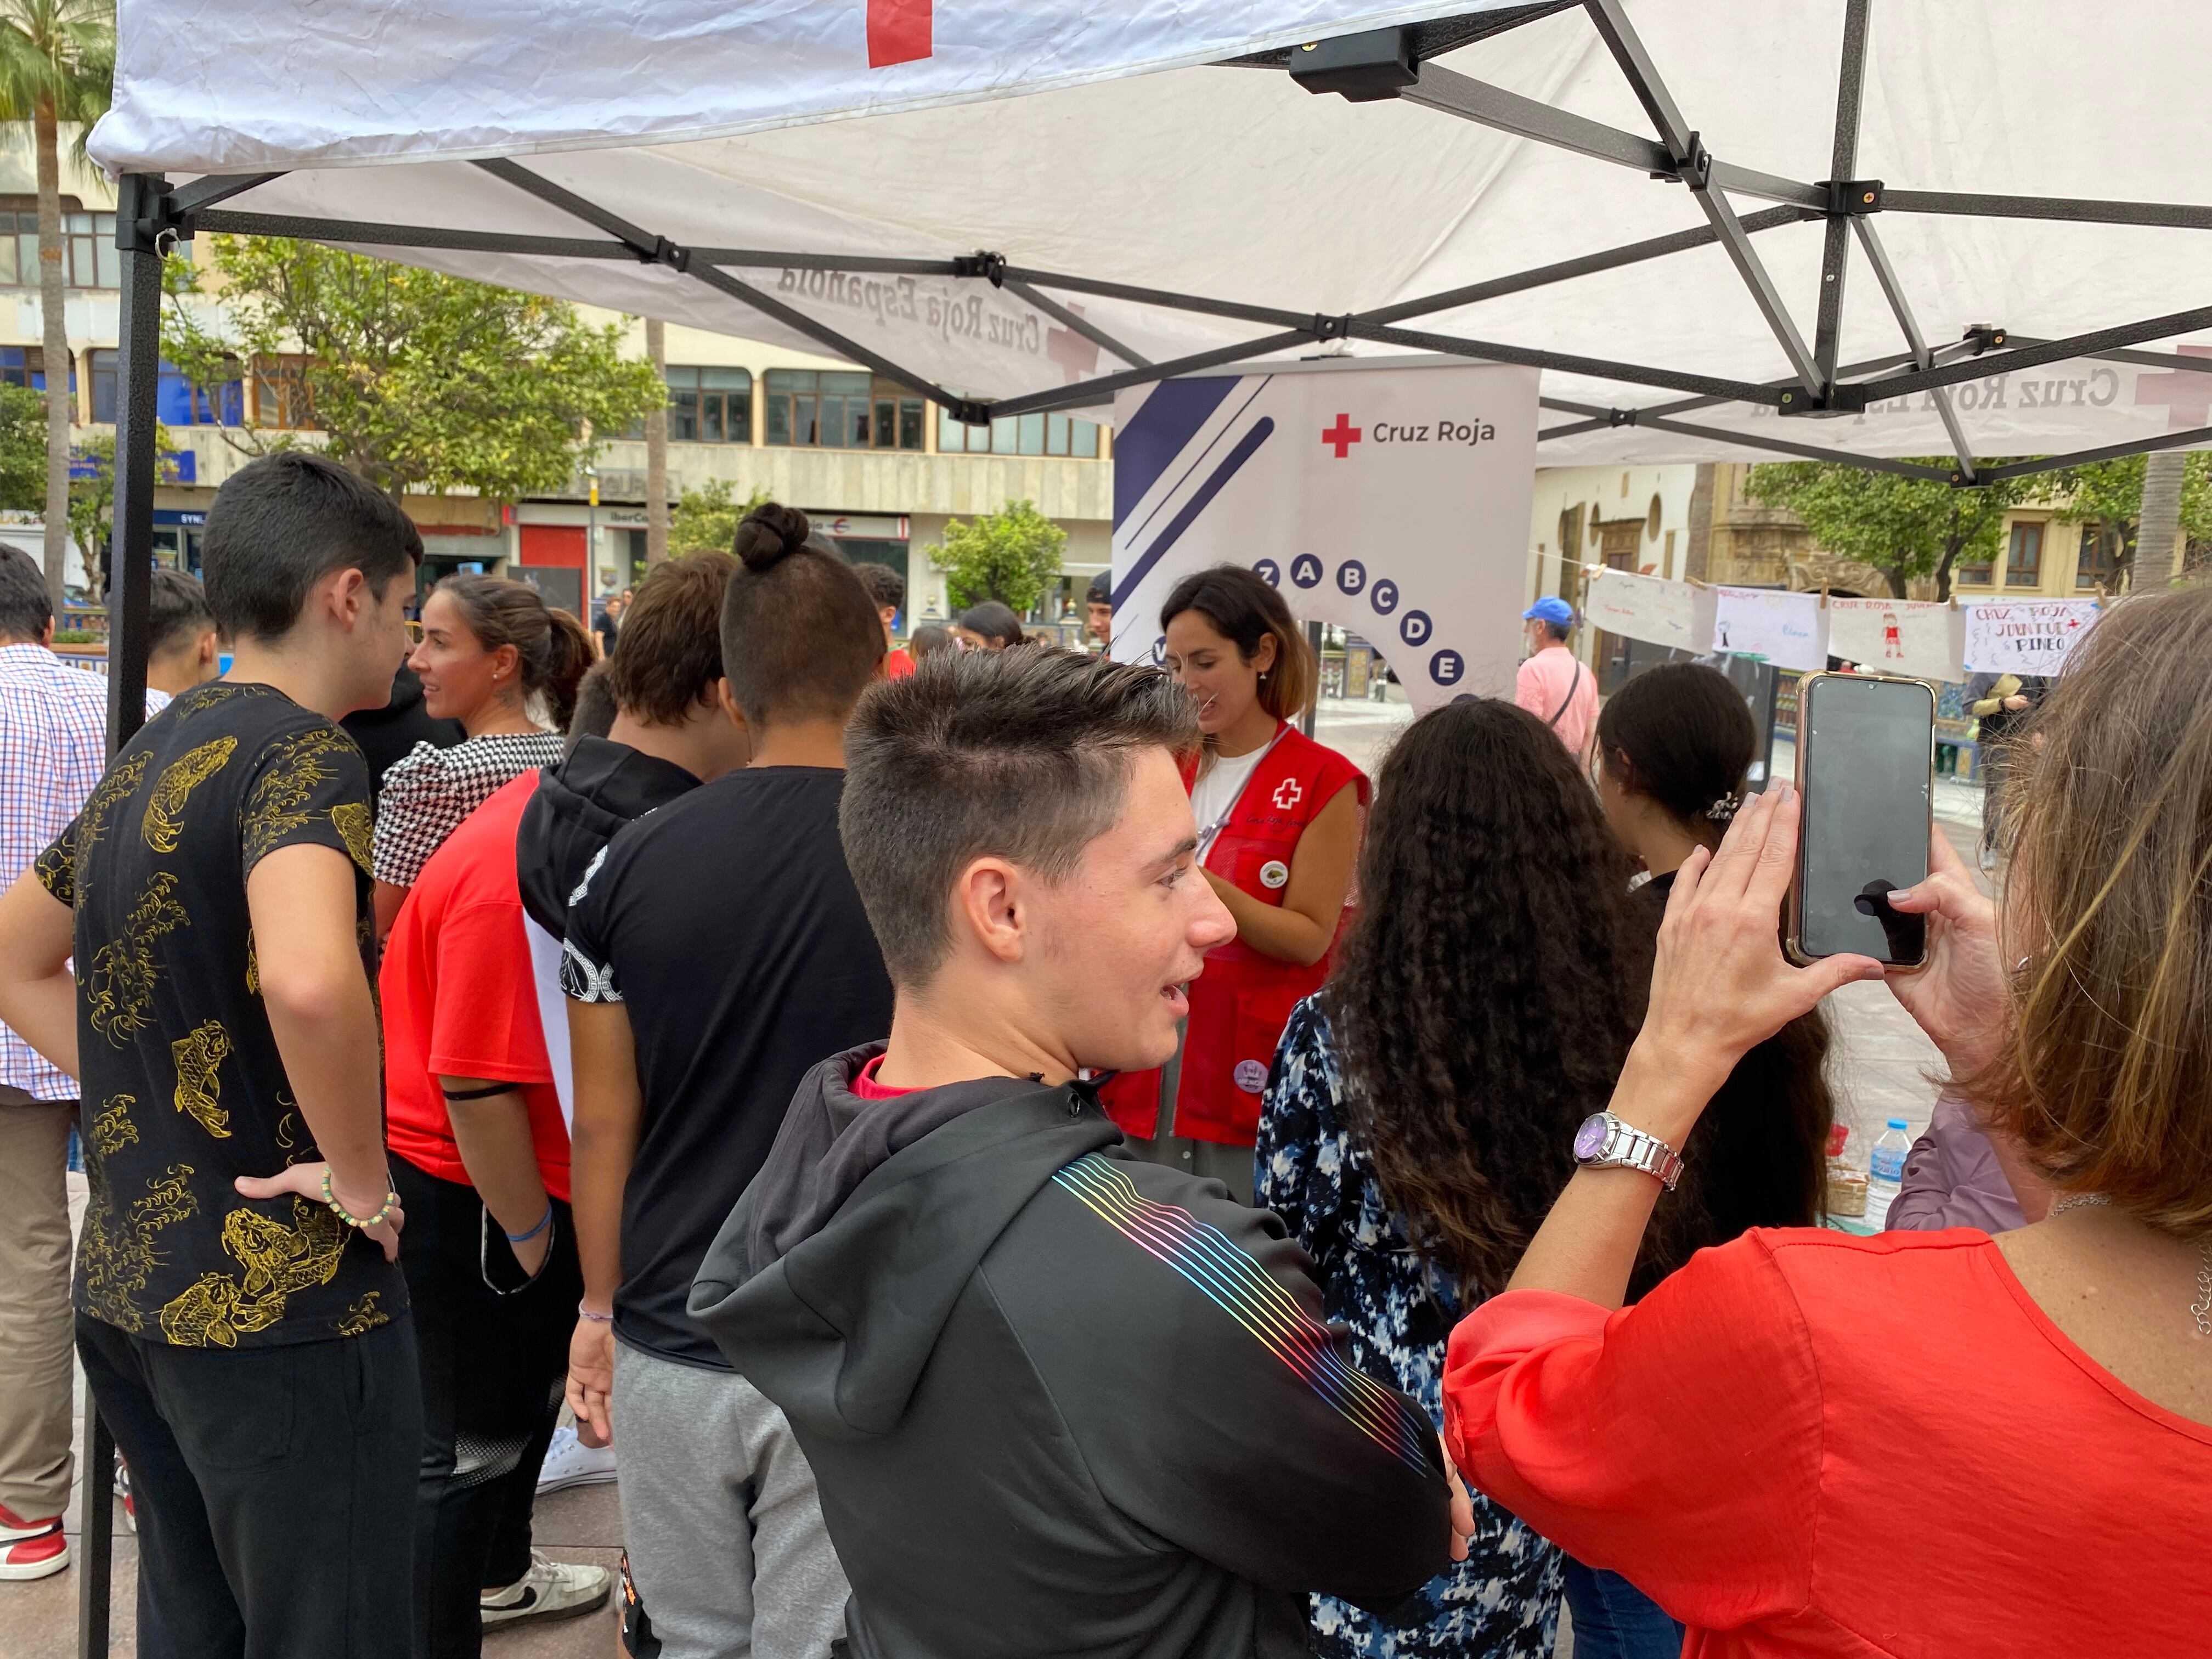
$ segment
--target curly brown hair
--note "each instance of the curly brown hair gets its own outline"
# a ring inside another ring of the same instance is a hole
[[[1468,699],[1423,715],[1397,743],[1381,768],[1358,872],[1359,911],[1323,998],[1346,1079],[1352,1127],[1412,1243],[1473,1297],[1502,1290],[1533,1234],[1573,1171],[1571,1138],[1581,1120],[1606,1106],[1642,1017],[1650,946],[1631,908],[1629,860],[1565,748],[1539,719],[1506,702]]]

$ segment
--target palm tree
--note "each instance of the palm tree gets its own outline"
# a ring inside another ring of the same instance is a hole
[[[2172,586],[2174,577],[2174,556],[2180,532],[2181,499],[2189,452],[2174,449],[2153,453],[2147,457],[2140,517],[2138,520],[2130,586],[2135,592],[2155,592]]]
[[[41,312],[48,413],[47,465],[44,564],[49,590],[58,607],[63,597],[67,541],[71,417],[68,346],[64,315],[64,243],[60,205],[59,127],[76,124],[79,133],[73,153],[82,156],[84,131],[108,108],[115,52],[113,0],[0,0],[0,118],[33,123],[35,142]]]

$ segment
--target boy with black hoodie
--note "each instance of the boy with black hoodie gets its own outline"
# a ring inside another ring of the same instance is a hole
[[[1439,1571],[1465,1529],[1433,1432],[1417,1406],[1354,1369],[1297,1249],[1273,1216],[1235,1205],[1218,1185],[1128,1158],[1084,1076],[1157,1065],[1172,1053],[1188,982],[1234,925],[1196,868],[1194,827],[1175,758],[1199,740],[1188,696],[1158,672],[1053,652],[945,654],[865,699],[848,731],[841,839],[896,993],[890,1037],[827,1060],[805,1078],[768,1160],[703,1261],[689,1307],[733,1364],[786,1414],[817,1476],[823,1516],[853,1589],[846,1629],[854,1659],[1028,1659],[1075,1653],[1134,1659],[1265,1659],[1307,1652],[1307,1592],[1388,1607]]]

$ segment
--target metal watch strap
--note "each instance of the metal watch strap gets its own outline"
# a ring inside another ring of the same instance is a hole
[[[1632,1127],[1608,1112],[1610,1131],[1607,1145],[1599,1161],[1603,1166],[1632,1168],[1656,1177],[1669,1191],[1674,1190],[1685,1164],[1680,1156],[1663,1141]]]

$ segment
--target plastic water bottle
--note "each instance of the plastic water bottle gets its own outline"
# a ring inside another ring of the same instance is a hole
[[[1875,1144],[1870,1153],[1867,1223],[1876,1230],[1886,1227],[1889,1207],[1900,1191],[1905,1162],[1911,1146],[1905,1119],[1888,1118],[1886,1130]]]

